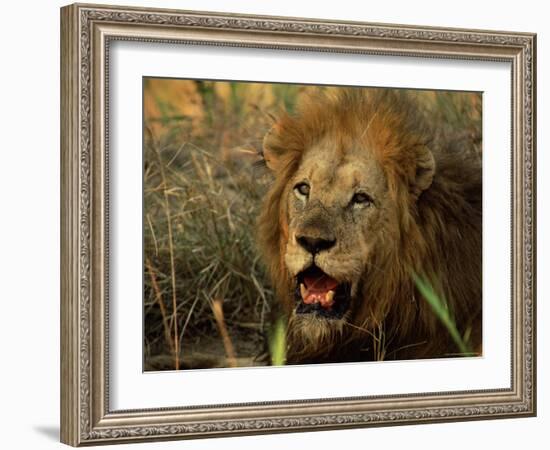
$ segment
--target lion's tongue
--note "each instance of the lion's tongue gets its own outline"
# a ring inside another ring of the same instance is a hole
[[[312,276],[305,276],[302,291],[302,300],[307,304],[320,303],[323,308],[330,309],[334,302],[334,291],[338,285],[338,282],[326,274],[316,274]]]
[[[309,291],[319,291],[319,292],[332,290],[336,288],[338,284],[336,280],[329,276],[323,273],[323,274],[312,276],[304,276],[304,283],[306,287]]]

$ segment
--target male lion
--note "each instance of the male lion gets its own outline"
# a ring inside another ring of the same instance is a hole
[[[412,95],[403,90],[351,88],[320,90],[301,99],[294,115],[283,114],[264,138],[263,152],[266,165],[274,172],[275,180],[266,197],[259,220],[259,241],[277,296],[288,318],[287,363],[304,363],[444,357],[461,354],[447,329],[417,288],[415,278],[429,285],[446,306],[460,333],[476,353],[481,352],[481,253],[482,201],[480,156],[473,150],[473,144],[458,146],[451,142],[435,142],[433,129],[437,124],[427,124],[426,117]]]

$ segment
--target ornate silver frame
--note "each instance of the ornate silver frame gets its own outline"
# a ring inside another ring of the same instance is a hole
[[[536,38],[534,34],[318,20],[75,4],[61,9],[61,323],[61,441],[74,446],[152,440],[206,437],[465,420],[528,416],[536,415],[535,263],[536,259],[535,130]],[[380,397],[295,401],[131,411],[110,411],[108,398],[107,269],[106,211],[108,112],[106,108],[109,44],[114,40],[129,40],[316,51],[504,61],[511,63],[512,71],[512,262],[512,384],[509,389],[404,395]]]

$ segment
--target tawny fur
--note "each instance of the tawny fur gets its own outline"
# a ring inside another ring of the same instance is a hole
[[[295,115],[282,114],[264,140],[265,160],[276,176],[265,200],[258,224],[258,240],[279,301],[288,317],[288,362],[293,363],[439,357],[456,354],[458,350],[444,327],[414,286],[413,273],[428,280],[440,296],[445,299],[461,333],[470,332],[470,346],[481,353],[481,255],[482,199],[480,158],[468,143],[434,142],[434,124],[427,123],[412,94],[398,90],[353,88],[328,90],[307,96],[300,101]],[[367,159],[371,158],[382,169],[384,190],[388,194],[384,204],[384,219],[365,233],[377,239],[371,250],[362,254],[359,245],[348,249],[348,255],[337,255],[354,261],[360,290],[343,320],[312,319],[305,321],[295,315],[295,281],[285,262],[290,237],[289,224],[297,221],[289,206],[294,174],[303,169],[303,160],[311,161],[320,141],[325,148],[344,159],[352,147]],[[435,171],[429,171],[434,160]]]

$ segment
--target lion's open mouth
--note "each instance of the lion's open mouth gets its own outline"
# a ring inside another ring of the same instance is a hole
[[[297,275],[296,280],[297,285],[296,292],[296,298],[298,303],[296,309],[296,313],[303,314],[314,313],[323,317],[335,319],[340,319],[348,309],[351,298],[351,286],[347,283],[340,283],[316,266],[312,266]]]

